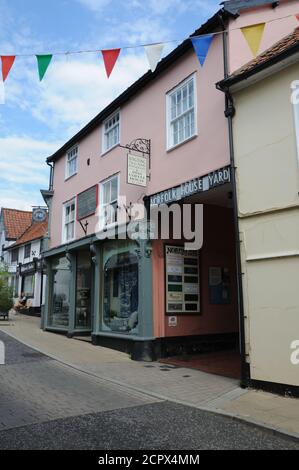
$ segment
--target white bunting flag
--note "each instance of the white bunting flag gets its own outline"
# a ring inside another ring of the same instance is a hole
[[[0,81],[0,104],[5,104],[5,92],[4,83],[1,79]]]
[[[164,46],[163,42],[158,44],[148,45],[144,46],[147,57],[150,67],[151,71],[154,72],[161,57],[163,50]]]

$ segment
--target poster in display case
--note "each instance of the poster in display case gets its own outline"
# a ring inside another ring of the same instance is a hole
[[[200,284],[199,261],[199,256],[197,251],[185,250],[183,246],[179,245],[165,245],[165,262],[166,284],[166,314],[187,314],[200,313]]]

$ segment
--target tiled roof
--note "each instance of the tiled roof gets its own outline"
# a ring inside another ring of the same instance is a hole
[[[226,79],[222,80],[219,84],[221,88],[237,83],[261,70],[270,66],[275,62],[276,63],[285,58],[289,54],[299,52],[299,26],[294,31],[280,40],[268,49],[249,62],[247,63],[237,70]]]
[[[221,3],[223,5],[224,9],[230,13],[235,15],[239,15],[241,10],[264,6],[270,4],[275,4],[275,0],[227,0]]]
[[[6,238],[12,240],[17,240],[32,223],[32,212],[6,208],[2,208],[3,221],[5,230]]]
[[[292,33],[286,36],[254,59],[249,62],[233,73],[232,76],[240,75],[253,69],[257,66],[270,60],[274,57],[281,53],[286,51],[292,46],[299,43],[299,27],[297,27]]]
[[[46,220],[42,222],[35,222],[30,226],[14,244],[9,247],[13,247],[21,245],[29,242],[43,237],[46,233],[48,228],[48,220]]]

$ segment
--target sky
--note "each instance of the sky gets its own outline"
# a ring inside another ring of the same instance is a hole
[[[5,84],[5,103],[0,105],[0,206],[27,210],[36,205],[44,205],[39,189],[48,189],[49,168],[45,162],[47,158],[149,68],[143,47],[134,47],[122,51],[111,77],[107,79],[100,53],[71,55],[65,54],[54,56],[43,81],[39,82],[36,59],[33,55],[60,52],[116,48],[124,46],[138,46],[142,44],[175,40],[164,49],[164,55],[174,48],[217,11],[221,0],[55,0],[48,1],[34,0],[0,0],[0,55],[30,54],[24,57],[17,57]]]

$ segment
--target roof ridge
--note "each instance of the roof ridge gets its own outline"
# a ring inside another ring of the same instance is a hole
[[[28,210],[29,211],[25,210],[17,209],[15,208],[1,207],[1,211],[4,210],[14,211],[26,213],[32,213],[32,211]]]

